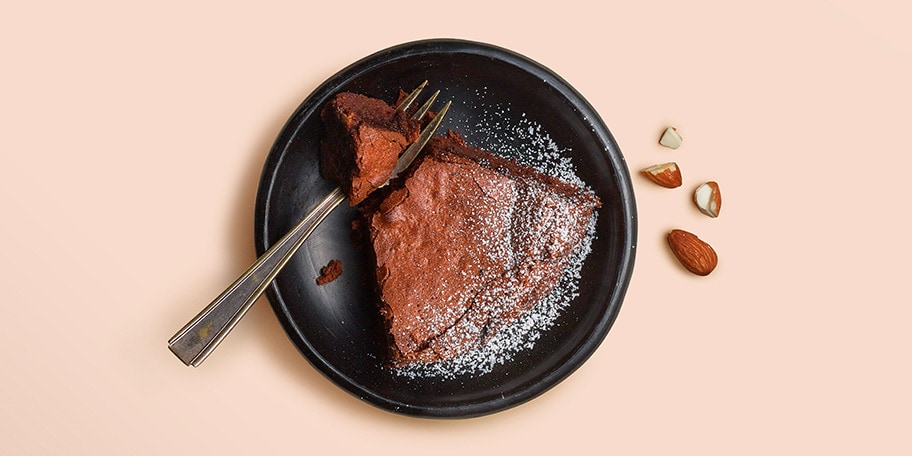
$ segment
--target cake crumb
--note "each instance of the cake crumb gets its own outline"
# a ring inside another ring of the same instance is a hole
[[[323,285],[331,282],[337,279],[343,272],[341,260],[333,259],[325,266],[320,269],[320,276],[316,278],[317,285]]]

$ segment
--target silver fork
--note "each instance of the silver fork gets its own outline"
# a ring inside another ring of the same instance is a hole
[[[316,228],[346,197],[341,188],[337,187],[322,200],[290,231],[271,247],[242,275],[168,341],[169,349],[186,365],[195,367],[200,365],[237,324],[289,260]],[[440,125],[450,105],[449,100],[422,131],[417,141],[411,144],[401,155],[390,179],[394,178],[408,167]],[[396,109],[404,110],[408,109],[426,85],[427,80],[411,92]],[[439,89],[413,114],[413,119],[421,119],[431,107],[439,94]]]

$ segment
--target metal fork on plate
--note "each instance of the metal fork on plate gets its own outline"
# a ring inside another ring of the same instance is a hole
[[[201,364],[236,325],[313,231],[346,197],[341,188],[337,187],[322,200],[290,231],[271,247],[245,272],[231,285],[168,341],[169,348],[184,364],[195,367]],[[394,178],[408,167],[438,128],[450,106],[449,100],[422,131],[417,141],[411,144],[400,156],[390,179]],[[427,84],[426,80],[415,89],[396,107],[400,110],[407,110]],[[411,116],[419,121],[429,111],[439,94],[439,89]]]

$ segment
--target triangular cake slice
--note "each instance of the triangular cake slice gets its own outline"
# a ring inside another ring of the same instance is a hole
[[[420,122],[412,119],[407,113],[398,110],[381,100],[354,93],[343,92],[336,95],[321,109],[321,116],[326,132],[321,145],[321,173],[327,178],[339,184],[348,196],[350,205],[355,206],[365,199],[368,195],[387,182],[395,167],[399,155],[408,145],[417,140],[420,133]]]
[[[466,144],[457,133],[433,137],[410,172],[366,214],[375,260],[381,310],[390,338],[392,363],[398,366],[449,359],[484,345],[499,331],[552,292],[573,255],[580,249],[600,200],[590,190],[552,177]]]

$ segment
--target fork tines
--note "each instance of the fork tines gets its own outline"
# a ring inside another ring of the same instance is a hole
[[[408,110],[411,105],[417,98],[423,89],[428,85],[428,81],[425,80],[411,92],[409,94],[397,107],[398,110],[404,111]],[[411,115],[413,119],[417,120],[421,119],[430,109],[433,105],[441,91],[437,90]]]
[[[407,168],[416,157],[421,150],[434,134],[442,122],[452,103],[448,100],[444,105],[432,118],[421,132],[418,140],[411,144],[402,154],[397,161],[397,165],[392,174],[391,179],[395,177]],[[417,120],[422,118],[430,109],[436,100],[440,92],[438,89],[431,96],[411,117]],[[427,85],[427,81],[425,81],[417,87],[401,102],[397,109],[406,110],[417,97],[422,90]]]

